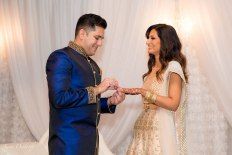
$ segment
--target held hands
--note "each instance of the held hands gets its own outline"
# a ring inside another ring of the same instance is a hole
[[[107,78],[103,80],[99,85],[94,88],[94,91],[96,95],[103,93],[108,90],[114,90],[118,89],[119,85],[118,86],[118,81],[114,79],[110,78]]]
[[[94,88],[94,91],[96,95],[103,93],[108,90],[116,90],[112,96],[108,99],[108,104],[111,105],[116,105],[120,103],[125,99],[125,95],[121,90],[119,87],[118,81],[114,79],[110,78],[107,78],[103,80],[99,85]]]

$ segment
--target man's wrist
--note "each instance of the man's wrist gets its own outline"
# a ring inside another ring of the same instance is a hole
[[[111,100],[111,97],[109,97],[107,101],[108,109],[110,113],[114,113],[116,105],[113,104]]]
[[[111,99],[111,97],[109,97],[107,101],[108,106],[109,106],[113,105]]]
[[[100,94],[100,91],[98,87],[96,86],[92,89],[94,89],[95,96],[96,95]]]

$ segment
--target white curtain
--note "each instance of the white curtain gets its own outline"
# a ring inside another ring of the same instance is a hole
[[[22,4],[16,1],[1,1],[2,4],[0,6],[2,6],[3,14],[0,14],[4,17],[3,28],[5,37],[5,41],[8,60],[13,84],[17,99],[19,103],[21,110],[26,122],[34,136],[38,138],[43,134],[48,126],[48,100],[46,94],[47,90],[44,75],[44,66],[45,58],[43,54],[46,46],[42,44],[38,41],[43,39],[42,37],[38,37],[39,32],[39,28],[37,14],[35,9],[29,0],[27,4]],[[33,10],[36,13],[32,13]],[[46,28],[45,30],[42,32],[46,32]],[[49,35],[45,36],[48,37]]]
[[[190,42],[197,52],[196,54],[198,58],[202,71],[207,79],[207,84],[216,99],[220,109],[223,110],[224,114],[231,125],[232,125],[232,105],[231,107],[232,99],[231,93],[232,83],[228,81],[232,75],[232,66],[230,65],[232,54],[231,46],[232,32],[231,28],[232,24],[232,5],[230,0],[223,0],[219,1],[215,0],[209,0],[197,1],[191,0],[187,1],[181,0],[180,5],[183,10],[182,14],[189,17],[189,19],[193,24],[193,30]]]
[[[32,141],[34,140],[23,118],[15,95],[10,76],[8,64],[6,54],[4,51],[5,47],[2,43],[3,39],[2,31],[0,31],[0,84],[0,135],[0,144],[3,143],[17,142]]]
[[[183,43],[185,52],[189,62],[188,70],[190,75],[188,117],[187,127],[188,131],[188,143],[190,147],[190,154],[194,154],[194,148],[200,148],[197,154],[218,154],[218,152],[226,153],[228,144],[227,140],[227,125],[224,115],[231,126],[232,124],[232,107],[230,103],[232,100],[229,89],[232,88],[228,80],[232,71],[229,62],[231,57],[230,46],[230,40],[232,37],[231,24],[232,8],[228,0],[216,1],[218,0],[209,0],[197,1],[191,0],[187,1],[181,0],[177,1],[173,0],[120,0],[116,1],[110,0],[71,0],[67,1],[63,0],[38,1],[24,0],[1,0],[0,3],[3,28],[4,42],[7,46],[6,50],[9,63],[11,76],[14,88],[21,110],[26,122],[34,136],[39,139],[48,127],[48,115],[49,107],[47,95],[47,90],[45,70],[46,59],[53,50],[66,46],[69,40],[73,40],[76,22],[80,15],[91,12],[101,15],[107,20],[108,24],[105,35],[105,43],[94,58],[102,68],[103,72],[103,77],[115,77],[123,87],[138,87],[142,85],[142,74],[147,71],[146,62],[147,62],[145,40],[145,31],[151,24],[160,23],[172,24],[178,31]],[[116,114],[102,116],[100,124],[103,135],[107,143],[112,150],[118,154],[123,154],[130,140],[131,131],[134,123],[141,109],[141,98],[128,96],[124,103],[118,106]],[[216,141],[212,141],[215,137]],[[110,94],[103,94],[106,96]]]

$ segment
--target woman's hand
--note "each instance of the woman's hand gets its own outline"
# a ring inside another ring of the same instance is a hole
[[[128,95],[137,95],[142,94],[140,95],[145,96],[146,90],[142,88],[121,88],[121,91]]]

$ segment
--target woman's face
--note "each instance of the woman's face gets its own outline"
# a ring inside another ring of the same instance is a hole
[[[160,53],[160,48],[161,46],[160,41],[160,37],[159,39],[158,34],[156,30],[154,29],[152,29],[149,34],[148,38],[146,42],[148,50],[148,53],[151,54],[156,55]]]

